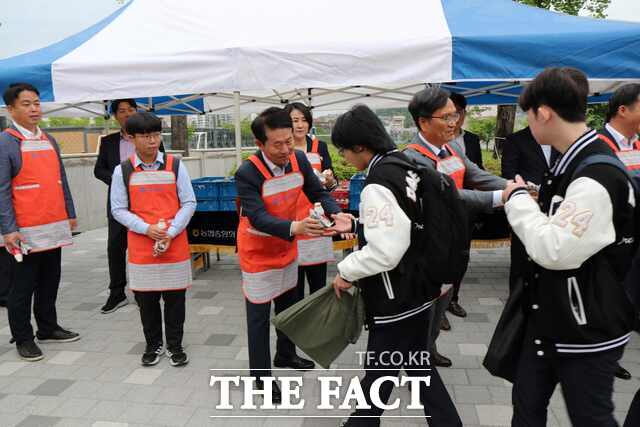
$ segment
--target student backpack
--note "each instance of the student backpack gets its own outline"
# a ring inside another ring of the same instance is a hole
[[[416,193],[418,208],[417,217],[412,225],[411,242],[411,249],[416,255],[416,274],[427,279],[434,284],[447,284],[460,282],[464,276],[468,265],[470,244],[468,215],[465,204],[460,195],[452,178],[431,168],[418,167],[415,163],[406,162],[396,157],[386,157],[385,162],[402,165],[406,169],[414,170],[420,179]]]

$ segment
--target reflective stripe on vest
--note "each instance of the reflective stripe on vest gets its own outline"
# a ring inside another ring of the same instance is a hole
[[[618,157],[625,165],[629,171],[635,175],[640,173],[640,142],[636,141],[634,144],[634,150],[622,151],[617,144],[605,135],[599,134],[598,133],[598,137],[606,143],[614,152]]]
[[[238,228],[237,241],[240,266],[242,271],[242,286],[245,297],[252,303],[267,303],[279,295],[295,287],[297,283],[297,252],[295,243],[255,230],[246,216],[241,216]],[[290,158],[292,168],[291,172],[279,177],[273,177],[259,158],[254,155],[248,159],[265,178],[262,188],[262,198],[266,209],[269,214],[279,218],[292,221],[296,219],[296,205],[304,184],[304,178],[300,171],[294,151]]]
[[[302,235],[296,237],[298,253],[298,262],[300,266],[316,265],[326,263],[334,260],[333,243],[331,237],[313,237]],[[314,137],[311,146],[311,150],[305,153],[312,167],[318,172],[322,172],[322,159],[319,153],[319,143],[318,139]],[[309,212],[313,205],[302,191],[298,200],[296,220],[302,220],[309,216]]]
[[[128,260],[129,282],[130,289],[136,291],[157,291],[186,289],[191,286],[192,278],[190,256],[186,230],[184,230],[172,239],[168,251],[154,258],[153,254],[154,240],[145,235],[128,231]],[[130,211],[138,216],[148,224],[157,224],[160,219],[165,219],[168,227],[180,208],[180,203],[177,193],[177,178],[172,170],[174,157],[166,154],[165,169],[155,170],[143,170],[139,167],[134,169],[128,184],[130,203]],[[133,158],[128,161],[134,162]]]
[[[408,147],[417,151],[436,162],[436,169],[440,172],[450,176],[455,182],[457,189],[462,189],[464,184],[464,180],[466,169],[464,162],[460,156],[447,144],[443,146],[451,155],[444,159],[442,159],[434,154],[427,148],[419,144],[409,144]]]
[[[34,140],[27,139],[15,129],[6,129],[5,132],[18,139],[20,143],[22,166],[17,176],[12,179],[12,200],[19,232],[23,235],[25,243],[32,247],[32,252],[39,252],[54,249],[72,244],[72,238],[64,196],[61,177],[60,161],[54,146],[43,131],[40,139]]]

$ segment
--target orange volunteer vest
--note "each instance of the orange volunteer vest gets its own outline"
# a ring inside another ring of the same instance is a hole
[[[419,144],[409,144],[408,147],[417,151],[436,162],[436,169],[440,172],[450,176],[455,182],[457,189],[462,189],[463,187],[466,168],[462,159],[447,143],[443,146],[451,155],[443,160],[427,148]]]
[[[323,264],[334,260],[333,247],[333,242],[331,238],[324,237],[296,236],[296,240],[298,252],[298,263],[302,266]],[[306,156],[315,171],[322,172],[321,165],[322,159],[318,152],[319,142],[315,136],[312,141],[311,150],[306,152]],[[309,210],[313,208],[313,205],[302,191],[298,200],[296,220],[301,220],[309,216]]]
[[[239,260],[242,273],[242,286],[244,295],[250,302],[259,304],[268,302],[297,285],[297,248],[295,241],[291,242],[257,230],[252,226],[248,218],[240,213],[240,218],[237,235],[237,241]],[[273,177],[266,167],[256,155],[247,158],[265,178],[262,188],[262,198],[268,213],[276,217],[293,221],[296,217],[297,202],[303,188],[304,178],[301,172],[294,152],[290,158],[292,168],[291,172],[279,177]]]
[[[19,140],[22,160],[22,166],[17,176],[12,179],[12,199],[19,232],[23,235],[25,242],[32,248],[31,252],[39,252],[54,249],[72,244],[72,238],[68,215],[65,204],[59,157],[54,147],[43,131],[40,139],[28,139],[15,129],[5,129],[7,133]]]
[[[597,134],[599,138],[609,145],[614,152],[632,174],[640,174],[640,141],[636,141],[634,144],[634,149],[626,151],[622,151],[615,142],[606,136],[601,134]]]
[[[154,240],[145,235],[128,231],[128,256],[129,288],[134,291],[160,291],[188,289],[191,285],[192,279],[190,253],[185,229],[172,240],[168,250],[156,257],[153,256]],[[128,184],[130,211],[140,217],[148,224],[157,224],[161,218],[169,224],[181,207],[177,192],[177,177],[173,170],[174,157],[166,154],[164,168],[157,170],[143,170],[140,166],[133,169]],[[127,161],[134,165],[134,156]]]

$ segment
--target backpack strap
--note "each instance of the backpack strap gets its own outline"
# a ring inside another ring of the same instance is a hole
[[[123,181],[127,195],[128,205],[128,209],[130,209],[131,203],[130,199],[129,184],[131,176],[135,169],[133,165],[132,159],[128,158],[120,164],[122,172]]]

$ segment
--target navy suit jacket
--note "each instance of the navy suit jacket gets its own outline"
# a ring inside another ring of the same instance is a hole
[[[247,217],[254,228],[262,232],[290,241],[294,238],[290,234],[291,220],[279,218],[268,213],[262,198],[262,185],[265,179],[252,162],[245,160],[235,174],[235,181],[242,215]],[[320,202],[328,215],[340,212],[340,209],[330,194],[322,185],[315,174],[311,165],[308,161],[304,152],[295,149],[296,158],[301,172],[304,178],[303,192],[312,203]],[[270,170],[264,159],[262,152],[258,150],[256,154],[270,172]],[[292,171],[290,162],[285,169],[286,174]]]

